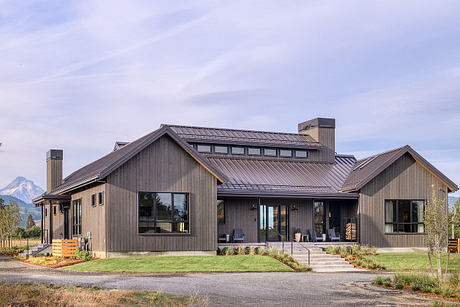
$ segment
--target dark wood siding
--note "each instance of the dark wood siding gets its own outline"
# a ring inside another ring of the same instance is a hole
[[[98,253],[102,253],[101,255],[97,254],[100,257],[104,256],[104,252],[106,251],[105,243],[106,231],[106,204],[104,199],[104,205],[97,205],[97,195],[100,191],[106,194],[105,189],[106,185],[102,184],[95,187],[90,188],[80,192],[71,195],[71,206],[69,210],[69,232],[70,236],[73,236],[72,232],[73,218],[73,200],[81,199],[82,213],[82,231],[81,236],[87,238],[88,232],[91,232],[91,239],[89,239],[89,246],[92,251]],[[96,194],[96,206],[92,207],[91,198],[91,194]]]
[[[107,177],[107,252],[178,251],[212,251],[217,249],[217,180],[210,173],[167,136],[163,136],[127,162]],[[165,192],[188,192],[190,206],[189,213],[191,234],[155,234],[145,235],[138,234],[138,191]]]
[[[360,243],[366,245],[381,247],[424,247],[424,234],[385,234],[384,223],[384,203],[385,199],[396,199],[419,200],[417,199],[430,200],[432,193],[432,185],[435,185],[440,197],[445,197],[447,203],[447,188],[444,184],[418,164],[410,155],[406,154],[399,159],[371,181],[360,190],[359,207],[360,220],[359,221]]]

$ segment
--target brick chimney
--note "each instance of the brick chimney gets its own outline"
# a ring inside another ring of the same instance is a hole
[[[46,153],[47,175],[47,194],[54,188],[62,183],[63,171],[62,164],[63,166],[63,150],[55,149],[51,149]]]
[[[304,122],[298,124],[298,130],[299,134],[307,134],[317,141],[325,147],[327,162],[334,162],[335,158],[335,119],[331,118],[316,118],[311,120]]]

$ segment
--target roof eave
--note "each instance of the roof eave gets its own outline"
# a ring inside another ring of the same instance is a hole
[[[357,199],[360,195],[356,193],[346,193],[338,192],[334,193],[322,192],[304,192],[282,191],[270,191],[246,190],[242,190],[234,189],[236,190],[218,191],[217,193],[218,197],[276,197],[293,198],[297,198],[320,199],[318,198],[327,199]]]

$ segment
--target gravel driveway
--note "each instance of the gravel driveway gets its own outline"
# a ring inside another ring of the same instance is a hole
[[[430,305],[433,298],[396,290],[389,290],[369,285],[376,275],[371,273],[278,273],[217,273],[195,274],[167,274],[145,275],[73,272],[43,268],[23,263],[4,257],[0,257],[0,281],[13,282],[26,282],[49,283],[79,286],[91,286],[96,285],[109,289],[152,290],[161,290],[167,293],[186,296],[196,294],[209,297],[211,306],[247,306],[252,305],[275,306],[322,306],[326,305],[337,306],[355,306],[360,305],[377,306],[397,306]]]

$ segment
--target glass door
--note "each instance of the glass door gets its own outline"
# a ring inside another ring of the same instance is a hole
[[[286,205],[259,205],[259,238],[260,242],[269,241],[278,241],[282,240],[287,241],[288,239],[288,209]]]

